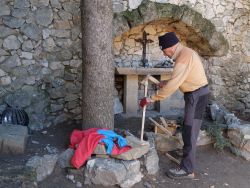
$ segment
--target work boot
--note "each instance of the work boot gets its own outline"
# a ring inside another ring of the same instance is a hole
[[[180,168],[175,168],[177,169],[171,169],[168,171],[166,173],[167,176],[173,179],[193,179],[194,177],[194,173],[188,173],[184,170]]]

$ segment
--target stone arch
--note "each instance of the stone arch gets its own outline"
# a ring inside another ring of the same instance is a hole
[[[180,6],[167,3],[165,4],[152,2],[145,0],[138,8],[131,11],[126,11],[119,13],[114,13],[114,35],[118,36],[132,28],[141,25],[145,25],[155,23],[157,22],[161,24],[168,24],[171,31],[175,31],[179,36],[183,36],[186,40],[187,45],[199,51],[202,56],[222,56],[227,54],[228,50],[228,43],[221,33],[217,32],[215,26],[208,20],[202,17],[202,15],[185,5]]]

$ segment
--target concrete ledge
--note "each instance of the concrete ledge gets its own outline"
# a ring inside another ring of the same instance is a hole
[[[24,153],[27,141],[28,135],[28,128],[24,126],[18,125],[12,125],[4,126],[0,124],[0,153],[13,154],[19,154]]]
[[[151,68],[135,67],[116,67],[116,74],[125,75],[149,75],[147,74],[152,75],[167,75],[172,73],[173,69],[174,68]]]

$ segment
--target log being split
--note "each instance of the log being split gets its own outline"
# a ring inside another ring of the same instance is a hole
[[[169,131],[164,127],[158,123],[150,117],[149,118],[150,122],[151,121],[158,127],[168,135],[172,136],[172,133]]]

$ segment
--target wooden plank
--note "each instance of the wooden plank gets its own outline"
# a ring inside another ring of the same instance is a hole
[[[169,154],[167,153],[164,154],[171,160],[177,164],[180,165],[180,161],[175,158]]]
[[[164,118],[162,117],[160,117],[160,119],[166,129],[168,126],[168,125]]]
[[[169,131],[161,125],[154,120],[150,117],[149,118],[150,122],[151,121],[163,131],[167,134],[171,136],[172,136],[171,132]]]

